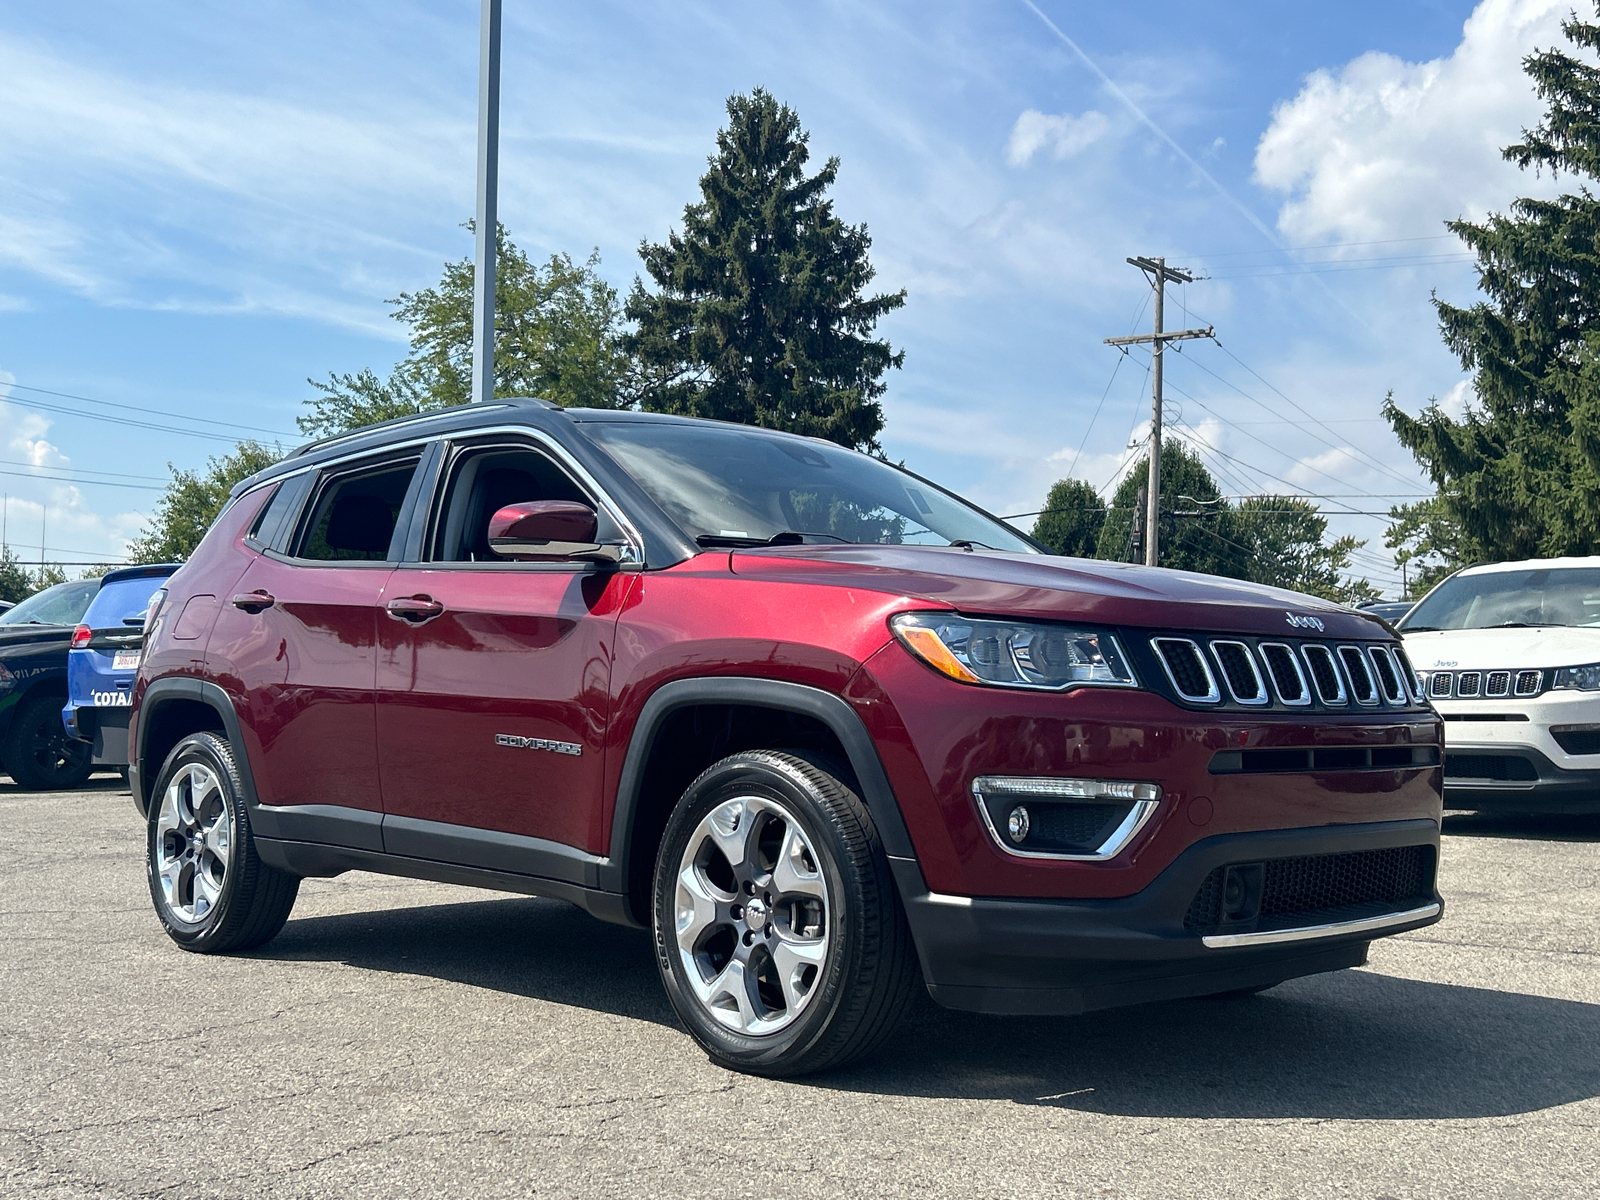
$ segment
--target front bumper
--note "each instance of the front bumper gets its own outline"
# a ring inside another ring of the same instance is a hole
[[[1136,895],[1114,899],[1033,900],[943,896],[929,892],[914,861],[892,860],[931,995],[947,1007],[990,1013],[1062,1014],[1271,985],[1303,975],[1361,965],[1371,939],[1431,924],[1440,919],[1442,905],[1429,878],[1426,894],[1384,913],[1369,908],[1310,918],[1304,924],[1206,937],[1186,929],[1185,917],[1205,881],[1218,867],[1269,860],[1423,846],[1433,846],[1435,863],[1440,830],[1433,820],[1420,819],[1223,835],[1196,842]]]
[[[1557,765],[1541,748],[1505,741],[1477,743],[1451,742],[1446,751],[1444,782],[1445,806],[1449,808],[1483,811],[1585,815],[1600,813],[1600,768],[1574,769]]]

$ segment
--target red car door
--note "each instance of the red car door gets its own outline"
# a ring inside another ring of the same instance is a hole
[[[559,856],[565,848],[598,855],[607,841],[601,817],[604,738],[617,619],[636,574],[584,564],[506,562],[488,548],[487,521],[501,505],[537,499],[594,499],[553,458],[527,441],[453,448],[420,562],[401,564],[389,578],[378,620],[377,731],[387,851],[540,875],[539,847],[519,839],[536,839]]]
[[[248,566],[233,595],[224,598],[207,653],[238,714],[260,801],[274,807],[316,806],[281,835],[319,841],[349,841],[378,849],[378,815],[382,812],[375,733],[376,612],[393,565],[389,546],[417,461],[415,455],[329,472],[317,485],[297,535],[282,542],[288,553],[263,552]],[[339,809],[373,814],[369,821]]]

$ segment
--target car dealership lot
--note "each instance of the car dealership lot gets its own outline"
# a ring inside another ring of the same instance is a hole
[[[306,882],[289,926],[266,950],[238,958],[199,958],[172,947],[153,917],[143,875],[143,835],[120,783],[102,775],[87,792],[28,794],[0,784],[0,936],[7,951],[0,1005],[0,1189],[15,1196],[1226,1196],[1298,1197],[1593,1196],[1600,1164],[1600,820],[1448,819],[1442,864],[1443,924],[1374,945],[1370,968],[1291,982],[1253,1000],[1184,1002],[1067,1019],[978,1017],[925,1006],[885,1050],[843,1072],[797,1082],[771,1082],[715,1069],[676,1024],[657,980],[648,934],[601,924],[562,903],[361,874]]]

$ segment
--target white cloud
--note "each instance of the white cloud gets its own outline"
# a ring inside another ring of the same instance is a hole
[[[1110,127],[1107,118],[1098,111],[1090,110],[1077,117],[1070,114],[1049,115],[1033,108],[1021,113],[1014,124],[1006,148],[1007,161],[1013,166],[1025,165],[1042,149],[1049,148],[1056,159],[1061,160],[1074,156],[1102,137]]]
[[[1264,186],[1289,195],[1278,216],[1278,228],[1292,240],[1338,238],[1356,241],[1440,233],[1439,222],[1460,216],[1478,217],[1519,195],[1542,190],[1539,181],[1502,160],[1500,151],[1540,118],[1541,105],[1520,62],[1531,50],[1566,44],[1558,27],[1571,8],[1569,0],[1483,0],[1464,24],[1462,41],[1448,57],[1415,64],[1378,51],[1364,54],[1337,71],[1320,70],[1309,76],[1298,96],[1278,106],[1255,151],[1255,179]]]

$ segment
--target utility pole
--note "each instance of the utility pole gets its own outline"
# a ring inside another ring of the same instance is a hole
[[[480,66],[477,153],[477,190],[475,224],[475,249],[472,402],[488,403],[494,399],[495,303],[501,23],[501,0],[482,0],[480,27]]]
[[[1213,327],[1170,332],[1164,331],[1164,289],[1167,282],[1191,283],[1195,277],[1188,271],[1167,267],[1165,258],[1129,257],[1126,261],[1144,271],[1154,286],[1154,330],[1152,334],[1103,339],[1106,344],[1119,347],[1150,343],[1152,355],[1152,418],[1147,489],[1147,506],[1144,525],[1144,561],[1147,566],[1158,566],[1159,548],[1160,476],[1163,406],[1163,351],[1165,342],[1215,336]]]

